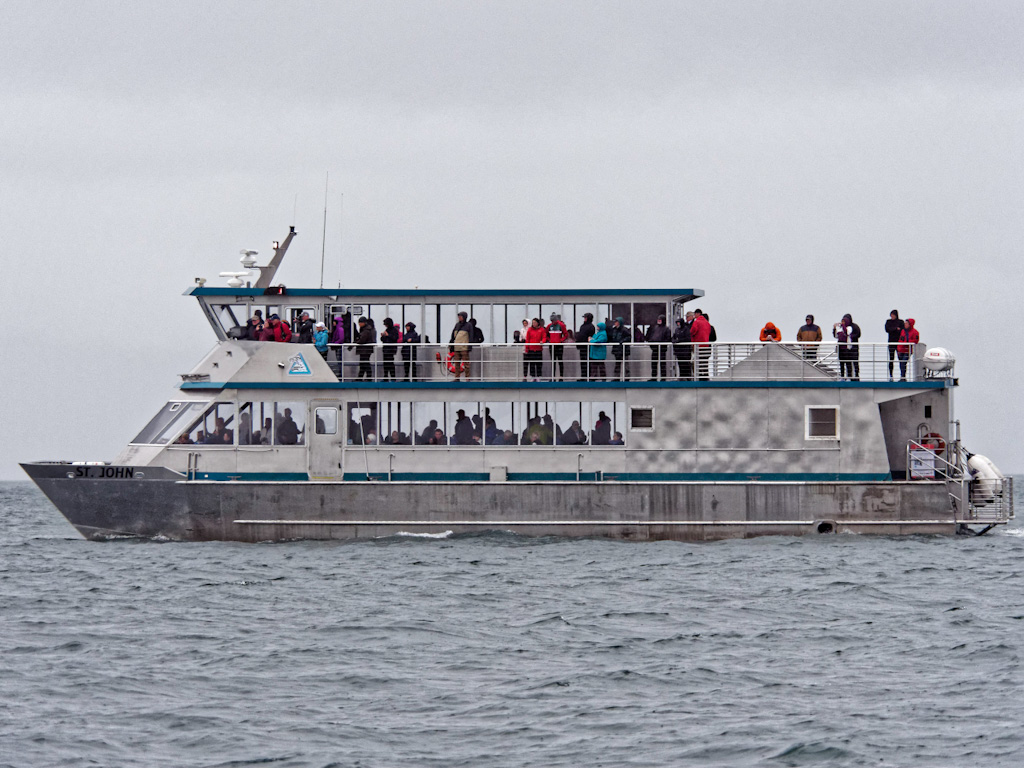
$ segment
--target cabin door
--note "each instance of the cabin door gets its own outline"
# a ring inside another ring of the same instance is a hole
[[[340,420],[340,406],[338,402],[314,401],[311,403],[313,428],[310,432],[309,447],[309,474],[311,480],[334,480],[342,478],[342,444],[343,438]]]

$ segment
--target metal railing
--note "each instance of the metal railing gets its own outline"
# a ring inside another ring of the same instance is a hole
[[[706,344],[685,344],[635,342],[602,344],[605,358],[594,357],[602,351],[597,345],[557,344],[462,344],[469,352],[452,353],[450,345],[426,344],[385,346],[331,345],[326,361],[340,381],[490,381],[494,382],[551,381],[692,381],[709,380],[792,381],[829,379],[880,382],[954,376],[952,369],[936,374],[927,373],[921,364],[924,346],[919,344],[903,362],[890,352],[891,344],[860,343],[847,348],[836,343],[719,342]]]
[[[988,478],[975,477],[968,465],[969,453],[957,439],[941,450],[923,438],[908,441],[906,451],[907,478],[911,480],[946,480],[949,497],[956,522],[965,523],[994,524],[1006,523],[1014,517],[1013,482],[1012,477]]]

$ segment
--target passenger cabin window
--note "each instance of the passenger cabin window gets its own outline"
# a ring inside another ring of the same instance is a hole
[[[164,445],[174,438],[187,422],[206,407],[206,403],[173,401],[166,404],[161,410],[131,442],[133,444],[149,444]]]
[[[315,430],[316,434],[325,435],[333,435],[337,433],[338,421],[338,409],[333,407],[321,407],[315,409]]]
[[[191,445],[203,445],[211,447],[233,447],[235,431],[237,426],[235,404],[231,402],[217,402],[210,406],[200,418],[193,422],[189,429],[176,440],[176,444]]]
[[[639,432],[654,432],[654,407],[630,407],[630,431]]]
[[[835,406],[806,406],[805,425],[805,439],[812,440],[838,440],[840,423],[839,418],[839,408]]]
[[[274,432],[275,438],[274,445],[286,446],[305,445],[305,431],[306,427],[305,420],[306,411],[302,402],[276,402],[275,407],[275,428]]]

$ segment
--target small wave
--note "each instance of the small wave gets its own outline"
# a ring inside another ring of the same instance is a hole
[[[400,531],[393,535],[399,537],[417,538],[438,539],[445,539],[450,537],[453,535],[453,531],[450,530],[439,533],[419,533]],[[384,539],[389,537],[380,537]]]

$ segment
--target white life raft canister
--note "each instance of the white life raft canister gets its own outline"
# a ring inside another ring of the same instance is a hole
[[[936,373],[951,370],[955,362],[955,356],[947,349],[940,347],[934,347],[928,349],[923,356],[922,363],[925,369],[932,373]]]
[[[1003,475],[989,458],[979,454],[975,454],[966,462],[972,476],[970,488],[971,501],[977,504],[984,504],[993,502],[1001,495]]]

